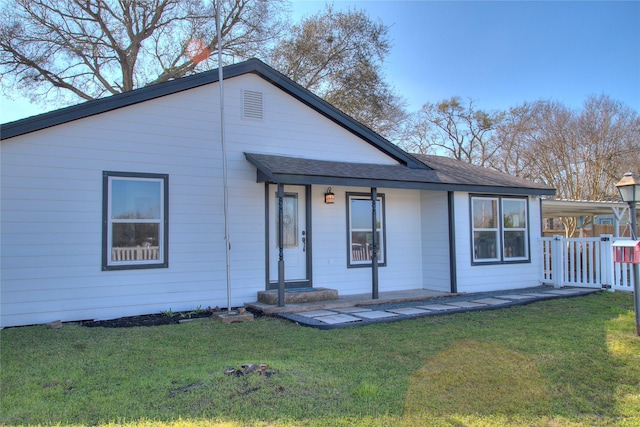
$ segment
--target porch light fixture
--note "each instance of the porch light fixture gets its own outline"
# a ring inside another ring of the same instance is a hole
[[[335,196],[333,192],[331,192],[331,187],[328,187],[326,192],[324,196],[325,203],[328,204],[334,204],[335,200]]]
[[[631,237],[634,242],[638,240],[637,230],[636,209],[636,205],[640,200],[640,181],[636,175],[631,172],[627,172],[623,177],[616,185],[617,188],[623,201],[629,205],[629,214],[631,230]],[[640,276],[639,272],[640,264],[634,262],[631,266],[633,274],[634,292],[634,301],[636,330],[636,334],[640,337]]]

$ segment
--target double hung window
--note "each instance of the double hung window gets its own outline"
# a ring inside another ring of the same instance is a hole
[[[365,194],[347,193],[348,202],[347,207],[349,254],[349,267],[366,266],[370,266],[372,262],[374,235],[378,256],[379,265],[386,265],[385,236],[384,195],[378,195],[375,207],[376,214],[375,231],[373,224],[373,216],[372,212],[373,206],[371,196]]]
[[[472,263],[492,263],[529,261],[528,204],[525,198],[471,196],[472,230]]]
[[[113,172],[103,172],[103,270],[146,268],[159,268],[168,267],[168,175]]]

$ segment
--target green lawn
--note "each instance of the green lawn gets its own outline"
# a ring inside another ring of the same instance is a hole
[[[326,331],[303,327],[277,318],[259,318],[250,323],[226,324],[209,320],[178,325],[117,329],[95,328],[67,325],[58,331],[39,326],[1,330],[1,392],[0,425],[143,426],[468,426],[640,426],[640,338],[635,335],[632,294],[602,293],[594,295],[534,303],[530,305]],[[267,363],[272,376],[253,374],[239,376],[225,374],[226,368],[238,368],[247,363]]]

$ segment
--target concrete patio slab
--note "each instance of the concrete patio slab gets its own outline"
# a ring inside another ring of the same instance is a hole
[[[359,322],[363,319],[356,317],[345,314],[334,314],[332,315],[315,317],[315,319],[324,323],[333,325],[345,323]]]
[[[311,317],[313,318],[323,316],[328,316],[336,314],[334,311],[324,310],[310,310],[312,311],[307,311],[296,313],[299,315],[305,317]]]
[[[479,303],[468,301],[458,301],[460,302],[455,302],[447,303],[447,305],[450,305],[455,307],[466,308],[476,308],[484,306],[486,306],[486,304]]]
[[[418,308],[427,310],[438,311],[454,310],[456,307],[448,305],[440,304],[430,304],[426,305],[421,305],[416,307]]]
[[[572,289],[567,289],[563,290],[560,289],[556,290],[552,290],[544,292],[545,293],[557,295],[571,295],[575,294],[584,293],[584,290]]]
[[[365,312],[353,313],[360,317],[368,319],[379,319],[398,316],[398,314],[392,313],[386,311],[382,311],[374,310],[373,311]]]
[[[552,296],[552,294],[546,293],[527,293],[522,295],[525,295],[538,298],[542,298],[547,297],[547,298]]]
[[[356,313],[363,312],[372,311],[372,310],[368,308],[358,307],[345,307],[341,308],[336,308],[331,310],[334,311],[341,313]]]
[[[510,303],[511,301],[506,299],[494,298],[484,298],[482,299],[472,300],[472,302],[484,304],[489,305],[498,305]]]
[[[301,325],[315,327],[321,329],[332,329],[399,321],[421,317],[433,316],[479,310],[495,310],[516,305],[530,304],[536,301],[573,297],[603,291],[599,289],[587,289],[579,288],[555,289],[548,286],[531,289],[523,289],[518,292],[503,291],[465,295],[461,294],[438,298],[436,303],[432,297],[413,299],[413,293],[405,293],[405,299],[398,299],[396,295],[389,299],[376,299],[377,305],[371,304],[371,300],[348,299],[337,302],[322,303],[331,305],[302,304],[287,306],[288,312],[276,312],[278,316],[294,321]],[[430,304],[425,300],[432,300]]]
[[[422,309],[415,307],[403,307],[405,308],[390,309],[386,310],[386,311],[398,314],[407,315],[415,315],[424,314],[428,313],[428,310]]]
[[[527,295],[519,294],[507,294],[503,295],[498,295],[497,298],[501,298],[512,300],[520,300],[531,299],[535,298],[535,297],[528,294]]]

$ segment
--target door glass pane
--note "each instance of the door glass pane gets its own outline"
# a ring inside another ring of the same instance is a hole
[[[283,198],[283,248],[293,248],[298,247],[299,243],[298,238],[298,195],[295,193],[286,193]],[[275,229],[276,231],[276,247],[279,247],[278,239],[279,233],[279,202],[276,195]]]

